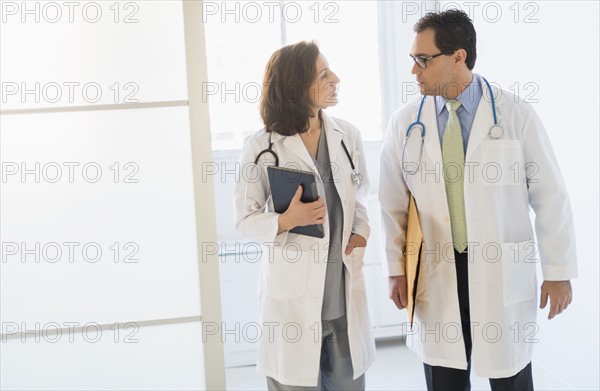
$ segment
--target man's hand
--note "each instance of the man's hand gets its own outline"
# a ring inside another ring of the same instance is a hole
[[[572,288],[569,280],[565,281],[544,281],[541,287],[540,304],[540,308],[544,309],[548,301],[548,296],[550,299],[550,309],[548,319],[553,319],[555,315],[562,313],[572,301]]]
[[[393,301],[397,308],[401,310],[405,308],[407,304],[407,281],[406,276],[388,276],[389,286],[389,298]]]
[[[350,255],[352,251],[355,247],[366,247],[367,242],[365,238],[360,235],[353,233],[352,233],[349,239],[349,241],[345,250],[345,255]]]

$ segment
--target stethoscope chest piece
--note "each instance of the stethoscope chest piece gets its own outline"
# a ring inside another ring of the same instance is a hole
[[[355,169],[354,168],[351,172],[352,181],[353,181],[358,187],[363,179],[362,175]]]
[[[491,139],[497,140],[502,138],[503,136],[503,130],[499,125],[496,125],[492,126],[489,132],[489,135]]]

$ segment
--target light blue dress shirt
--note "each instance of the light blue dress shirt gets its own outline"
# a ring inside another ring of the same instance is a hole
[[[463,92],[454,99],[461,101],[461,105],[457,111],[457,113],[461,126],[461,132],[463,140],[464,152],[466,154],[469,137],[477,108],[482,96],[482,89],[480,76],[473,73],[473,78],[471,82]],[[440,140],[440,145],[442,145],[444,129],[445,129],[449,114],[445,106],[448,99],[442,96],[436,96],[435,101],[437,117],[437,122]]]

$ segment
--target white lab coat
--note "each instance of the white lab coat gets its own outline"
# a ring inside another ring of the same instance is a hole
[[[574,229],[572,214],[564,182],[543,125],[531,106],[521,102],[517,103],[514,95],[493,87],[499,123],[505,133],[501,139],[493,140],[487,134],[494,123],[489,91],[482,81],[483,95],[476,112],[466,152],[464,191],[468,237],[468,266],[470,313],[473,344],[472,361],[476,373],[481,377],[500,378],[513,376],[530,362],[538,328],[536,323],[537,295],[536,266],[540,259],[544,280],[570,280],[577,275]],[[403,254],[409,192],[415,197],[424,236],[424,245],[416,299],[415,326],[412,331],[407,326],[407,344],[426,364],[462,369],[468,368],[461,329],[450,221],[442,168],[442,156],[433,97],[427,97],[421,118],[426,128],[425,142],[420,170],[414,175],[402,175],[402,153],[407,126],[416,120],[420,97],[394,114],[385,137],[381,158],[381,178],[379,191],[388,275],[404,275]],[[415,129],[407,143],[405,162],[410,172],[418,161],[420,132]],[[530,205],[535,213],[536,244],[529,212]]]
[[[263,330],[258,347],[258,371],[286,385],[317,386],[321,346],[321,317],[329,239],[329,222],[326,214],[324,225],[325,237],[321,239],[285,232],[277,235],[279,214],[274,212],[266,169],[275,159],[269,154],[263,154],[257,167],[254,163],[256,156],[269,145],[269,133],[262,130],[247,139],[242,153],[239,178],[234,193],[236,214],[235,223],[237,232],[256,241],[262,248],[261,268],[259,286],[259,323]],[[322,112],[335,185],[342,203],[344,220],[342,246],[345,275],[346,315],[348,323],[348,334],[354,378],[363,374],[374,360],[375,350],[367,306],[364,277],[362,269],[365,248],[355,248],[349,256],[344,254],[351,233],[356,233],[368,239],[370,231],[367,214],[367,200],[369,184],[361,136],[357,128],[344,121],[331,118]],[[287,136],[272,133],[273,150],[279,155],[279,166],[314,172],[317,179],[318,192],[324,199],[324,189],[319,173],[299,135]],[[364,178],[359,187],[351,179],[351,166],[342,146],[342,138],[356,166]]]

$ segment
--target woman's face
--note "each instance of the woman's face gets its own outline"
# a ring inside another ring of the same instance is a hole
[[[334,106],[338,103],[337,94],[337,86],[340,80],[336,74],[329,69],[329,65],[324,56],[321,54],[317,57],[316,64],[317,76],[312,84],[310,90],[311,100],[316,111],[329,107]]]

